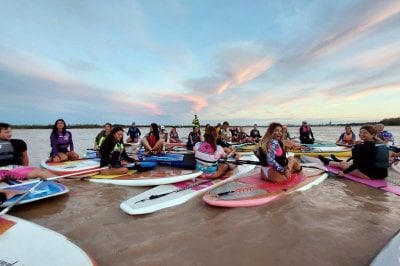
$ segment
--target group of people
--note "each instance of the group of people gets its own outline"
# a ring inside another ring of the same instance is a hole
[[[244,141],[257,144],[256,154],[260,158],[261,168],[261,177],[270,182],[284,182],[291,178],[293,173],[303,171],[301,166],[293,157],[287,158],[286,150],[296,148],[297,144],[292,141],[286,125],[274,122],[269,125],[263,137],[255,123],[249,135],[244,132],[243,127],[235,127],[231,129],[228,122],[219,123],[215,127],[207,124],[203,136],[200,131],[200,123],[196,115],[193,121],[193,130],[189,133],[186,145],[188,150],[193,150],[196,163],[194,168],[204,172],[203,177],[216,178],[223,176],[227,171],[232,170],[235,166],[220,160],[236,153],[230,143]],[[382,124],[376,125],[365,125],[360,128],[358,141],[350,126],[346,126],[344,131],[337,140],[336,144],[352,146],[352,160],[342,161],[333,156],[331,161],[321,156],[320,158],[323,163],[342,170],[338,175],[343,175],[349,173],[362,178],[381,179],[387,177],[388,157],[400,155],[398,150],[390,151],[377,146],[387,147],[394,144],[394,139],[392,134],[384,129]],[[26,143],[22,140],[12,138],[12,130],[10,124],[0,122],[0,181],[10,178],[15,179],[38,178],[48,178],[54,175],[47,170],[29,166],[29,160]],[[101,158],[101,167],[108,166],[100,171],[104,174],[123,174],[129,171],[126,165],[132,162],[139,162],[137,154],[128,154],[125,149],[124,128],[106,123],[95,139],[94,149],[98,151]],[[63,119],[57,119],[50,134],[50,140],[51,150],[48,162],[57,162],[79,159],[79,155],[75,152],[72,135]],[[163,151],[168,135],[163,127],[154,123],[150,124],[148,133],[143,137],[141,132],[134,122],[128,131],[128,137],[125,143],[138,143],[143,146],[146,154],[156,154]],[[299,130],[301,143],[311,143],[315,141],[313,133],[308,123],[304,120]],[[169,143],[175,143],[182,142],[175,127],[172,127],[169,136]],[[19,193],[18,191],[0,191],[0,202]]]

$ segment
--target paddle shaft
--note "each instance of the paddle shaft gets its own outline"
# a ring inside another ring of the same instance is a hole
[[[46,181],[53,180],[60,178],[65,178],[70,176],[74,176],[82,174],[90,173],[91,172],[98,171],[109,168],[107,167],[101,167],[103,168],[96,169],[86,170],[78,172],[65,175],[51,177],[46,179],[43,179],[41,180],[30,189],[20,196],[17,200],[7,207],[0,212],[0,215],[4,215],[5,214],[11,209],[19,203],[28,195],[38,187],[44,182]]]
[[[0,215],[4,215],[5,214],[12,208],[19,203],[29,194],[33,191],[44,182],[47,180],[40,180],[39,182],[30,189],[20,196],[17,200],[7,207],[0,212]]]

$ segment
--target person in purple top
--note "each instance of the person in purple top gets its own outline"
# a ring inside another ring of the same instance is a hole
[[[70,160],[74,160],[79,159],[79,155],[74,151],[74,146],[71,132],[67,130],[66,122],[62,119],[57,119],[53,127],[52,132],[50,136],[51,148],[52,148],[49,161],[54,162],[60,162]]]

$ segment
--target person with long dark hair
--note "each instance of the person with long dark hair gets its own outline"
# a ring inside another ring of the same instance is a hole
[[[100,167],[109,166],[109,168],[101,170],[102,174],[110,175],[115,174],[126,174],[129,170],[126,165],[133,162],[138,161],[138,157],[134,154],[133,157],[129,157],[126,152],[123,141],[124,132],[123,128],[119,126],[114,126],[109,135],[105,139],[100,148],[100,154],[101,158]]]
[[[165,143],[164,137],[160,137],[160,133],[158,125],[155,123],[151,123],[150,127],[149,128],[149,132],[145,137],[141,139],[141,144],[144,146],[146,155],[147,154],[155,154],[159,153],[163,151],[164,141]]]
[[[54,162],[60,162],[70,160],[75,160],[79,159],[79,155],[74,151],[74,146],[71,132],[67,130],[66,122],[62,119],[57,119],[54,124],[50,137],[51,148],[52,148],[49,161]]]

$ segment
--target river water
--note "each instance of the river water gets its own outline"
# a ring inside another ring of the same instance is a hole
[[[298,192],[283,196],[266,205],[255,207],[227,209],[208,206],[201,201],[201,197],[193,199],[187,203],[151,214],[139,216],[129,216],[118,209],[121,202],[147,189],[146,187],[121,187],[74,180],[60,180],[70,188],[70,193],[54,198],[13,208],[9,214],[21,217],[62,233],[90,254],[99,265],[300,265],[368,265],[371,260],[396,231],[400,229],[400,197],[392,194],[345,179],[332,178],[326,180],[321,184],[303,192]],[[32,166],[38,166],[41,160],[47,157],[50,150],[49,143],[50,130],[26,129],[17,129],[13,131],[13,138],[23,138],[27,143]],[[93,146],[94,138],[100,129],[71,129],[76,149],[81,154]],[[314,134],[317,139],[335,141],[339,134],[343,131],[343,127],[313,127]],[[400,127],[385,127],[390,131],[400,140]],[[191,129],[185,128],[178,128],[179,135],[186,137]],[[292,136],[298,136],[298,128],[288,128]],[[264,134],[266,128],[260,127],[260,131]],[[51,242],[48,250],[43,253],[51,252]],[[360,127],[353,127],[356,133]],[[146,132],[147,128],[141,128],[142,132]],[[248,133],[251,128],[245,128]]]

